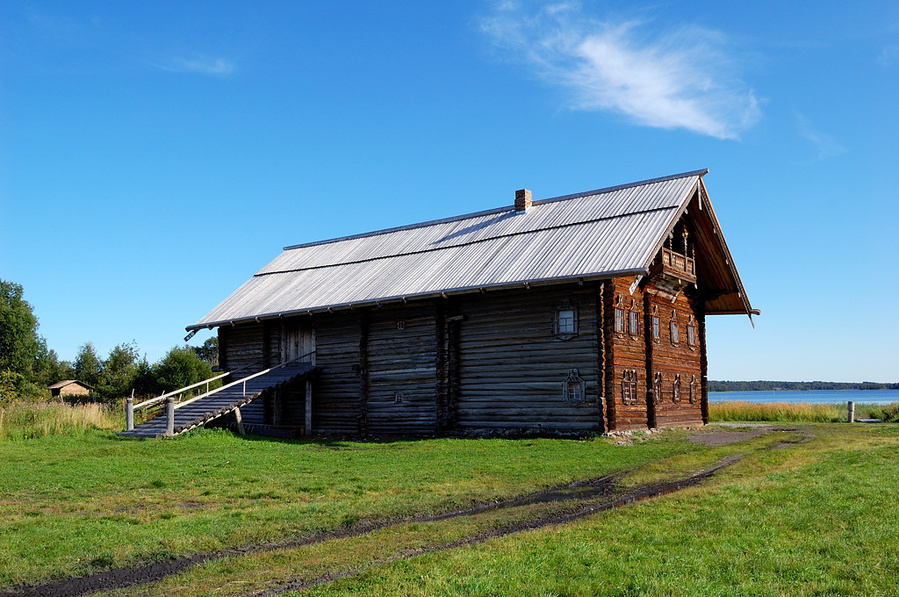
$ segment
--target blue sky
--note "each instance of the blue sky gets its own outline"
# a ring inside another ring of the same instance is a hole
[[[159,2],[155,3],[12,1],[0,5],[0,277],[22,284],[51,348],[68,360],[88,340],[104,355],[116,344],[134,340],[152,362],[184,338],[184,326],[195,322],[286,246],[511,204],[515,189],[525,187],[544,198],[709,167],[705,182],[752,303],[763,311],[753,330],[745,316],[708,319],[711,379],[899,381],[898,207],[899,3],[787,2],[580,2]]]

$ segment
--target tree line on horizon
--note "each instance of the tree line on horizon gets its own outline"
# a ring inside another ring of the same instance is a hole
[[[858,383],[813,381],[804,382],[772,381],[759,380],[755,381],[731,381],[709,380],[709,392],[734,392],[757,391],[807,391],[860,390],[899,390],[899,383],[862,382]]]
[[[73,361],[60,360],[58,355],[38,332],[39,325],[31,305],[24,299],[22,285],[0,279],[0,405],[19,399],[39,400],[51,397],[48,386],[63,380],[77,380],[93,388],[92,400],[107,403],[112,403],[131,394],[132,389],[136,396],[152,396],[193,384],[213,376],[212,366],[218,363],[218,338],[210,338],[200,347],[184,345],[174,347],[155,363],[150,363],[145,356],[141,357],[136,341],[122,343],[111,349],[106,358],[102,358],[92,343],[88,341],[80,347]]]

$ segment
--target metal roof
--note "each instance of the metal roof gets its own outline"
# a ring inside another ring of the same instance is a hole
[[[483,289],[504,288],[566,280],[606,278],[622,274],[644,272],[658,251],[658,246],[698,189],[706,169],[672,176],[539,201],[523,213],[509,207],[332,240],[288,247],[189,330],[245,320],[374,304]]]

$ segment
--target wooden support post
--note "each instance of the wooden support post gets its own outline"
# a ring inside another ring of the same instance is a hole
[[[852,424],[855,420],[855,403],[852,401],[847,401],[847,421]]]
[[[657,428],[658,426],[656,407],[660,397],[656,396],[654,380],[655,380],[655,344],[653,339],[652,306],[649,293],[645,292],[643,297],[644,301],[643,310],[643,322],[645,354],[645,368],[647,383],[646,401],[647,411],[647,423],[649,428]]]
[[[311,379],[307,379],[305,389],[305,421],[304,436],[311,436],[312,432],[312,383]]]
[[[608,393],[606,383],[606,349],[605,324],[604,283],[599,282],[596,287],[595,298],[596,307],[595,324],[595,330],[597,350],[597,370],[598,382],[597,386],[598,397],[597,401],[599,426],[601,431],[605,433],[609,431],[609,422],[607,416]]]
[[[239,407],[235,408],[234,412],[237,428],[239,435],[246,435],[245,430],[242,423],[242,417],[241,412]]]
[[[168,438],[174,435],[174,415],[175,411],[174,404],[174,396],[170,396],[165,399],[166,421],[166,430],[165,434]]]
[[[705,319],[705,309],[703,304],[702,310],[698,317],[700,349],[700,396],[701,414],[703,425],[708,424],[709,420],[708,385],[708,366]]]
[[[133,393],[132,389],[132,395],[126,398],[126,430],[130,431],[134,429],[134,410]]]
[[[360,370],[360,380],[358,426],[358,432],[360,436],[365,436],[368,430],[368,419],[369,379],[368,343],[369,329],[369,311],[365,309],[360,312],[359,358]]]
[[[615,350],[614,341],[614,285],[611,281],[603,284],[602,294],[603,310],[604,360],[604,379],[606,395],[606,411],[607,431],[616,431],[618,426],[614,388],[614,354]]]

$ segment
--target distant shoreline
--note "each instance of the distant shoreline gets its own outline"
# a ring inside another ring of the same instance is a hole
[[[807,382],[769,381],[731,381],[709,380],[709,392],[751,392],[756,391],[765,392],[788,391],[836,391],[899,390],[899,382],[893,383],[864,382],[858,383],[834,382],[815,381]]]

